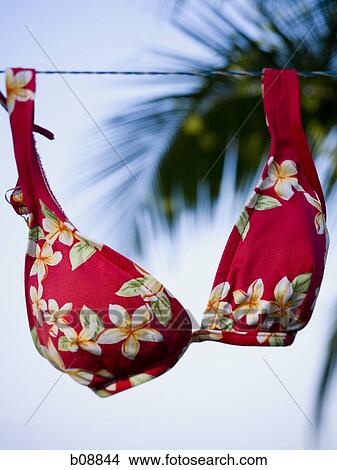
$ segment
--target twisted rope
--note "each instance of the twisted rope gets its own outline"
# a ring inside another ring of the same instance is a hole
[[[259,77],[263,75],[263,71],[227,71],[213,70],[215,71],[207,70],[185,71],[145,71],[111,70],[103,70],[99,71],[91,70],[36,70],[36,74],[54,75],[58,74],[65,75],[132,75],[137,76],[141,75],[158,76],[168,76],[172,75],[181,76],[197,76],[201,77],[220,76],[240,77],[244,76],[255,77]],[[322,77],[337,78],[337,71],[297,71],[298,75],[304,78],[317,77]],[[0,70],[0,73],[4,73],[6,70]]]

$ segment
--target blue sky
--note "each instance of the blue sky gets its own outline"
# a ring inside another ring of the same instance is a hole
[[[23,261],[26,244],[26,226],[5,203],[1,202],[1,239],[3,268],[1,276],[4,328],[0,373],[1,387],[0,423],[5,431],[0,438],[0,448],[92,448],[148,449],[173,448],[195,449],[238,448],[306,448],[314,445],[336,448],[337,409],[333,401],[333,391],[337,385],[335,380],[328,398],[321,439],[315,443],[307,420],[266,366],[264,358],[270,363],[290,392],[309,417],[313,416],[315,394],[335,309],[336,241],[334,236],[336,214],[330,206],[332,242],[326,276],[313,318],[308,327],[299,334],[291,349],[246,349],[210,343],[193,344],[177,365],[168,373],[150,383],[105,400],[98,399],[87,389],[64,377],[53,387],[60,374],[38,355],[33,346],[27,324],[23,293]],[[149,1],[136,0],[130,12],[129,3],[118,0],[100,2],[93,7],[92,2],[34,2],[28,6],[26,2],[13,0],[9,7],[3,7],[0,40],[3,45],[0,67],[21,66],[49,69],[54,67],[25,27],[28,26],[57,67],[64,69],[135,69],[160,68],[161,62],[149,50],[163,46],[197,55],[206,54],[171,27],[165,19],[154,14]],[[38,138],[38,146],[48,178],[54,191],[69,217],[84,233],[113,245],[129,256],[133,253],[117,232],[108,233],[95,217],[95,202],[106,187],[82,190],[78,182],[78,173],[87,166],[91,155],[106,145],[91,120],[74,96],[74,91],[95,121],[103,125],[105,118],[129,105],[134,97],[143,97],[151,90],[136,78],[67,77],[69,88],[59,76],[38,76],[35,121],[55,132],[56,140],[51,142]],[[226,168],[223,197],[210,221],[207,204],[201,205],[197,216],[187,212],[178,224],[174,239],[169,239],[164,229],[155,233],[145,219],[143,235],[149,249],[136,260],[164,282],[191,311],[194,317],[200,320],[221,252],[244,195],[233,199],[231,166]],[[0,190],[2,194],[16,183],[16,173],[7,114],[0,112],[1,155]],[[52,386],[51,393],[27,426],[24,425]],[[119,209],[112,207],[110,217]],[[3,74],[0,88],[4,89]]]

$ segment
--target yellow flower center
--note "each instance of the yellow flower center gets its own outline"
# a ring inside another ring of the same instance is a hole
[[[59,221],[59,231],[62,232],[71,232],[71,230],[61,221]]]
[[[217,310],[218,306],[218,299],[209,299],[208,302],[207,306],[207,310]]]
[[[40,256],[39,259],[40,263],[44,264],[45,265],[49,264],[49,263],[51,259],[51,257],[49,256]]]
[[[17,95],[19,91],[22,87],[16,84],[14,83],[16,82],[12,82],[12,83],[7,84],[7,95],[9,96],[13,95]]]
[[[81,342],[80,338],[79,337],[78,335],[76,338],[74,338],[70,341],[72,345],[74,345],[79,346]]]
[[[134,328],[133,328],[131,324],[130,326],[120,329],[123,331],[129,336],[133,334],[133,332],[137,331],[138,330],[143,328],[143,326],[141,325]]]
[[[260,304],[260,300],[255,298],[251,298],[250,300],[249,298],[248,304],[250,308],[250,309],[259,308]]]
[[[53,314],[50,314],[49,321],[52,323],[56,323],[56,317],[55,313],[51,313]]]

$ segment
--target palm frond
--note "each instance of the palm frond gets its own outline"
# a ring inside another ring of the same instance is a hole
[[[175,199],[176,192],[182,193],[189,207],[195,207],[198,187],[202,181],[209,185],[213,201],[218,197],[223,164],[226,157],[223,150],[234,143],[238,146],[238,187],[248,180],[255,171],[269,144],[269,138],[265,127],[259,80],[249,78],[235,79],[219,77],[196,78],[171,77],[159,80],[163,87],[154,97],[130,106],[125,113],[108,119],[104,125],[124,160],[147,190],[139,198],[139,185],[127,180],[123,166],[108,149],[94,161],[95,174],[91,176],[91,183],[106,179],[118,171],[124,186],[118,185],[105,196],[104,200],[114,201],[127,191],[129,201],[133,200],[132,210],[121,212],[121,217],[130,225],[134,225],[137,208],[145,204],[151,212],[155,204],[162,209],[162,215],[174,223],[181,206]],[[260,70],[264,67],[294,67],[305,70],[316,69],[326,70],[337,60],[334,42],[337,29],[337,1],[305,0],[294,2],[287,0],[281,3],[258,0],[237,3],[211,0],[198,0],[191,2],[182,2],[171,17],[171,22],[182,33],[205,51],[204,58],[191,57],[188,52],[167,50],[157,52],[167,64],[166,68],[197,70],[201,68],[229,70],[236,69]],[[304,125],[314,151],[318,149],[335,124],[337,108],[337,82],[322,78],[303,81],[302,105]],[[242,125],[246,117],[255,106],[254,114]],[[332,182],[337,178],[337,170],[332,175]],[[337,168],[337,154],[333,166]]]

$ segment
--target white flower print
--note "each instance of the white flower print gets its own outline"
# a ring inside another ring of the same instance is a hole
[[[37,243],[36,246],[36,252],[35,256],[36,258],[30,272],[30,276],[37,274],[38,280],[40,282],[45,278],[48,272],[48,266],[55,266],[60,262],[62,258],[62,253],[59,251],[54,253],[52,247],[48,242],[45,242],[41,248]]]
[[[237,305],[238,305],[233,312],[234,319],[237,321],[244,317],[246,318],[247,325],[256,325],[259,321],[260,315],[269,313],[269,302],[261,299],[264,291],[264,287],[262,279],[256,279],[249,287],[247,293],[240,289],[233,292],[234,300]]]
[[[96,317],[92,315],[89,315],[89,325],[82,327],[81,331],[78,334],[75,329],[69,326],[59,326],[62,331],[65,334],[59,338],[58,349],[64,351],[76,352],[80,349],[96,356],[101,356],[102,352],[100,347],[93,338],[95,337],[96,332],[97,328],[97,324]]]
[[[130,316],[126,309],[118,305],[109,305],[109,313],[110,321],[117,327],[108,329],[101,333],[97,340],[98,344],[114,344],[123,341],[122,348],[122,354],[130,360],[134,360],[139,352],[140,346],[139,341],[155,342],[159,342],[163,341],[163,337],[160,332],[148,326],[152,318],[152,315],[148,306],[144,305],[135,310],[132,316]]]
[[[269,332],[259,332],[257,335],[257,341],[261,344],[267,343],[271,346],[283,346],[285,340],[286,334]]]
[[[231,314],[232,310],[231,306],[229,302],[224,301],[230,289],[230,284],[227,282],[223,282],[214,287],[210,295],[207,306],[202,323],[202,328],[213,330],[222,329],[221,321],[222,317]],[[228,323],[232,323],[230,319]]]
[[[59,370],[67,374],[77,382],[83,385],[89,385],[92,380],[94,376],[94,373],[90,371],[84,369],[74,368],[67,369],[64,364],[62,359],[50,338],[49,337],[47,347],[43,345],[40,346],[42,355],[55,367]]]
[[[61,221],[60,219],[44,218],[42,222],[44,230],[48,233],[46,236],[46,240],[51,244],[53,244],[55,240],[59,240],[62,244],[69,246],[73,245],[74,237],[73,233],[74,227],[70,223]]]
[[[15,101],[22,101],[22,102],[30,100],[34,98],[34,92],[24,87],[32,80],[32,71],[26,70],[18,71],[14,76],[13,70],[9,68],[6,72],[6,79],[7,101],[7,108],[10,115],[13,111],[15,106]]]
[[[294,292],[293,285],[285,275],[276,285],[274,291],[274,296],[275,300],[270,302],[270,311],[268,315],[267,322],[270,325],[276,320],[285,328],[289,329],[297,323],[297,315],[298,309],[302,304],[307,294],[303,292],[298,293]]]
[[[274,161],[274,157],[270,157],[268,168],[268,173],[267,177],[263,179],[262,183],[259,186],[261,190],[273,187],[275,192],[281,199],[288,200],[291,198],[294,193],[293,188],[299,191],[303,191],[302,186],[298,183],[297,174],[297,168],[295,162],[291,160],[285,160],[280,164]]]
[[[67,324],[66,316],[71,312],[72,308],[72,303],[68,303],[64,304],[60,309],[55,299],[48,299],[48,311],[45,311],[44,315],[45,321],[50,327],[49,334],[54,337],[58,336],[59,329],[64,328]]]
[[[310,195],[311,194],[305,193],[304,194],[304,195],[309,203],[316,208],[318,212],[315,216],[314,221],[316,230],[319,235],[324,234],[326,230],[326,226],[325,217],[321,203],[317,193],[315,191],[315,198]]]
[[[41,284],[39,284],[37,289],[33,286],[30,287],[30,297],[32,304],[33,315],[37,318],[39,325],[42,326],[43,324],[42,317],[42,313],[46,311],[47,307],[47,305],[46,301],[42,299],[43,292],[43,288]]]

